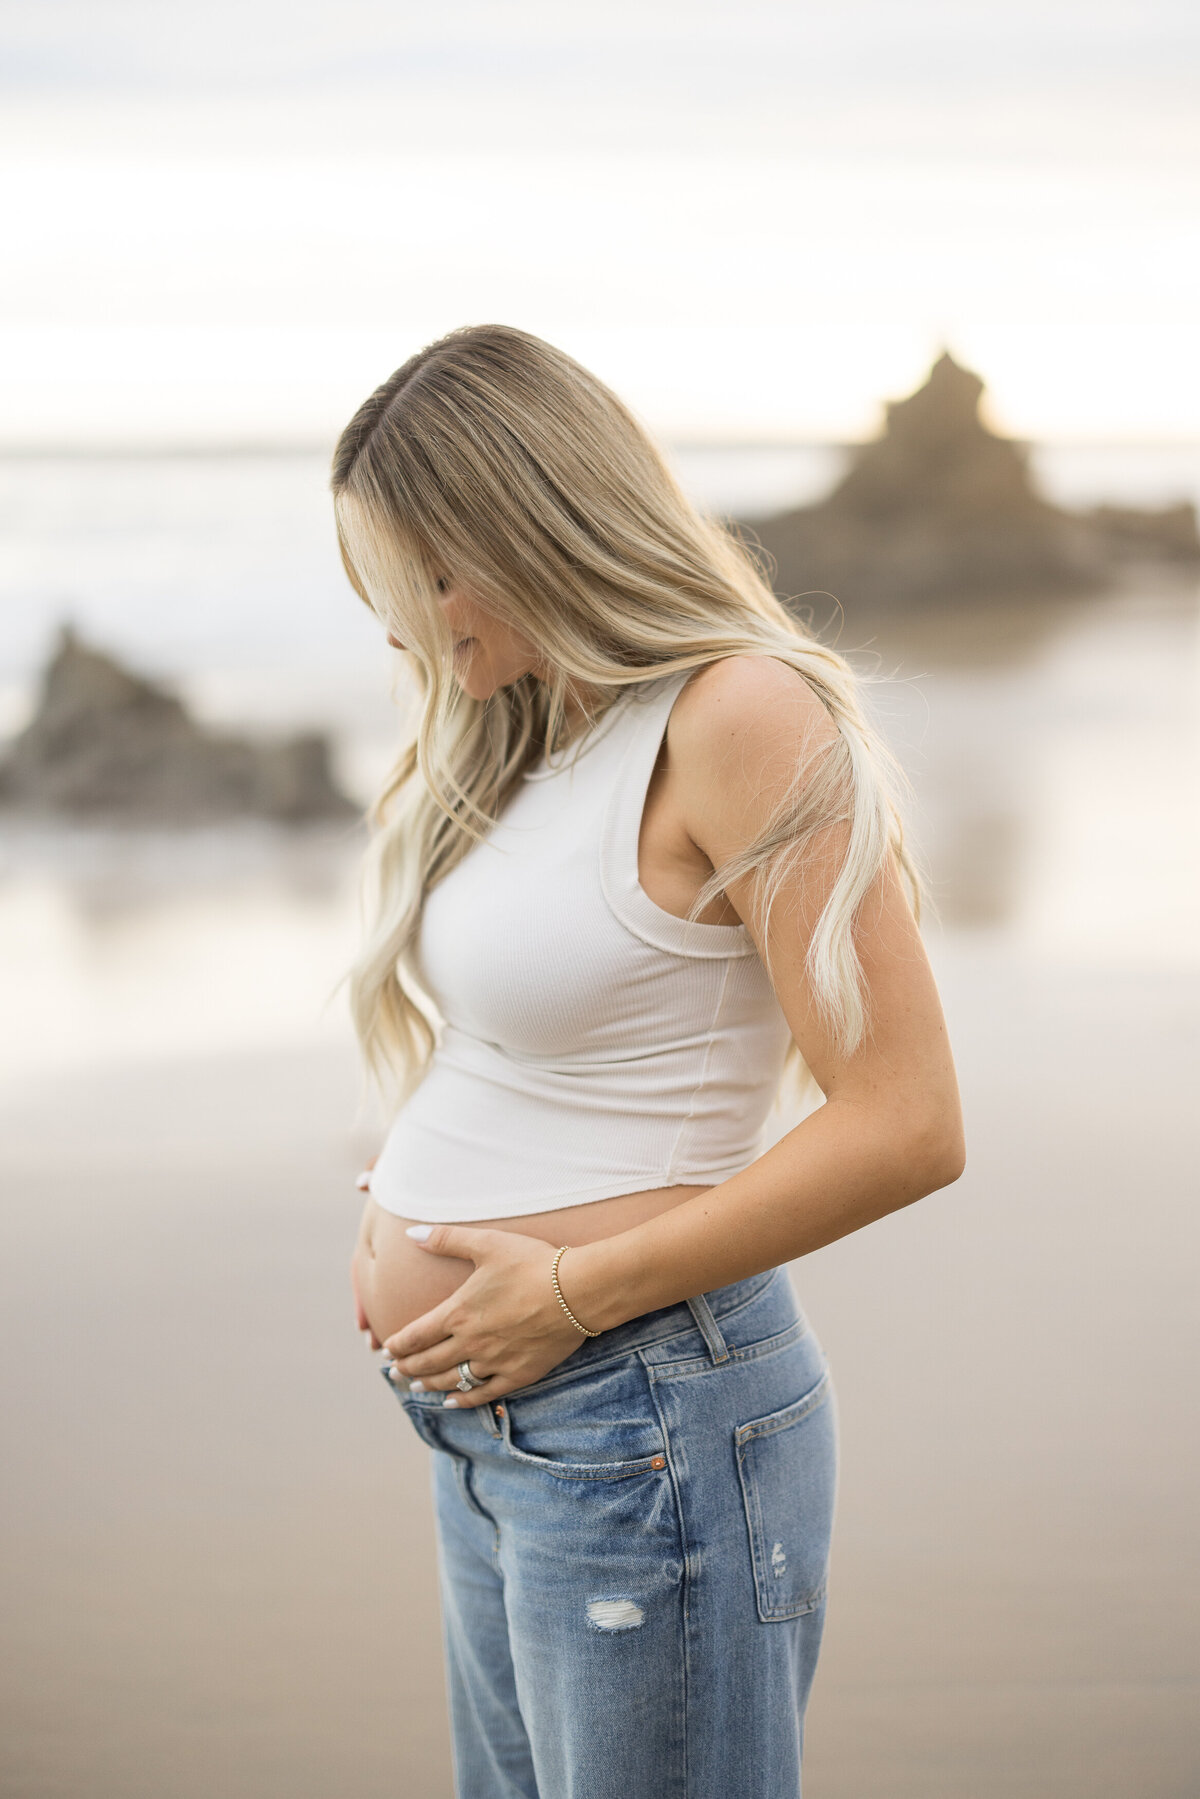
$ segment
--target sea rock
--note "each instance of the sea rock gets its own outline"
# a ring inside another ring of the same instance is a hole
[[[179,698],[81,641],[73,629],[64,626],[44,675],[41,699],[33,719],[0,761],[0,805],[28,812],[137,823],[187,825],[250,816],[292,824],[354,818],[359,810],[337,787],[331,774],[327,739],[314,732],[264,743],[206,730],[191,718]]]
[[[979,415],[984,382],[946,352],[936,360],[924,385],[908,398],[887,404],[882,432],[853,451],[846,473],[824,500],[768,517],[740,521],[752,546],[757,545],[773,565],[775,591],[788,600],[826,591],[855,609],[898,608],[930,602],[1083,592],[1107,585],[1118,562],[1136,559],[1191,565],[1200,560],[1195,508],[1189,505],[1143,511],[1112,506],[1079,513],[1056,507],[1037,490],[1024,447],[993,432]]]

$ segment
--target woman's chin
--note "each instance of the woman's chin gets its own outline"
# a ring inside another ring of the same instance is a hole
[[[469,697],[482,702],[490,698],[496,690],[496,683],[487,678],[468,664],[464,666],[456,665],[454,671],[455,676],[461,688]]]

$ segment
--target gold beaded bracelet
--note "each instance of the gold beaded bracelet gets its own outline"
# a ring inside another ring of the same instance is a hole
[[[552,1282],[558,1303],[572,1324],[586,1337],[598,1337],[602,1332],[590,1330],[576,1318],[563,1297],[559,1283],[558,1274],[559,1261],[569,1246],[565,1245],[559,1248],[555,1256],[552,1271]]]

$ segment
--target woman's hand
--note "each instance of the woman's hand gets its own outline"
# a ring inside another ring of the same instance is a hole
[[[556,1299],[551,1277],[555,1250],[542,1239],[500,1230],[441,1225],[410,1227],[408,1234],[427,1252],[473,1262],[475,1271],[445,1301],[386,1340],[383,1346],[398,1370],[422,1390],[451,1392],[444,1404],[465,1409],[489,1402],[544,1377],[585,1340],[566,1317]],[[458,1362],[468,1361],[484,1384],[468,1393],[457,1392]]]

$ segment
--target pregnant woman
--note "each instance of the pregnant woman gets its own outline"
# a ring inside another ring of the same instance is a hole
[[[958,1179],[964,1156],[959,1098],[942,1012],[916,923],[920,889],[899,825],[897,770],[867,722],[850,666],[788,614],[735,539],[692,509],[639,424],[608,389],[567,356],[519,330],[493,326],[459,330],[414,356],[365,402],[340,438],[332,477],[338,534],[349,579],[408,662],[420,691],[420,720],[377,805],[369,871],[374,921],[351,984],[365,1057],[397,1107],[375,1167],[352,1269],[360,1326],[386,1353],[383,1371],[432,1457],[455,1777],[459,1799],[789,1799],[800,1792],[803,1721],[822,1631],[836,1480],[835,1412],[829,1367],[782,1266]],[[781,1084],[824,1099],[766,1148],[768,1112]]]

